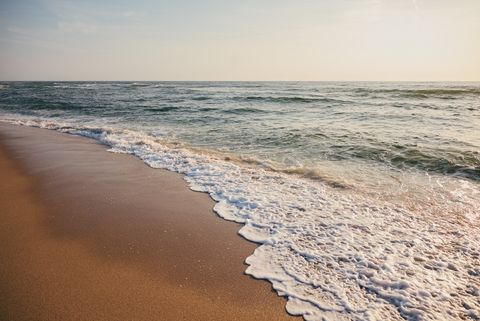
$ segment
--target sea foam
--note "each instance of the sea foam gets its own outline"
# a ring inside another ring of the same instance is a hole
[[[163,168],[183,174],[193,190],[207,192],[217,203],[213,209],[222,218],[244,224],[239,233],[247,239],[259,243],[259,247],[246,260],[248,266],[246,273],[256,278],[269,280],[278,294],[287,298],[287,311],[294,315],[301,315],[307,320],[450,320],[470,319],[480,319],[480,230],[476,217],[469,220],[446,216],[434,216],[409,210],[399,205],[335,188],[321,182],[260,168],[248,167],[206,155],[202,155],[185,148],[168,146],[157,139],[144,133],[126,129],[80,126],[72,122],[41,119],[26,116],[8,120],[14,123],[52,129],[93,138],[109,146],[111,152],[134,154],[153,168]]]

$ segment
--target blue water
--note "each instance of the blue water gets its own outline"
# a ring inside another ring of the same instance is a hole
[[[112,151],[135,154],[154,168],[165,168],[183,173],[193,189],[208,192],[218,203],[216,210],[222,217],[244,223],[241,235],[262,244],[246,262],[251,265],[246,272],[256,277],[269,279],[279,293],[289,298],[287,308],[290,313],[303,315],[306,320],[319,320],[323,317],[352,320],[362,319],[455,320],[474,316],[460,301],[467,300],[478,311],[480,304],[478,300],[480,255],[480,83],[271,82],[2,82],[0,86],[0,120],[25,125],[42,127],[94,138],[110,146]]]
[[[280,167],[319,168],[323,162],[356,161],[366,165],[380,163],[400,169],[416,169],[480,180],[480,85],[476,83],[296,83],[227,83],[211,82],[175,83],[166,82],[114,83],[60,83],[9,83],[1,92],[0,111],[46,117],[92,117],[134,126],[164,139],[218,151],[229,152],[239,156],[277,162]]]

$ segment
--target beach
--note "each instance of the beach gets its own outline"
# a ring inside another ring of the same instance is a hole
[[[4,267],[6,309],[24,314],[51,316],[51,310],[62,314],[56,319],[89,319],[232,320],[279,320],[300,316],[309,321],[334,320],[445,320],[474,319],[480,317],[480,238],[480,134],[480,83],[369,82],[68,82],[3,82],[0,92],[0,134],[6,158],[27,183],[18,198],[2,193],[11,221],[3,224]],[[11,215],[27,212],[13,207],[34,206],[30,215]],[[5,190],[18,186],[4,180]],[[31,224],[20,224],[20,218]]]
[[[152,168],[133,156],[106,152],[108,147],[89,139],[42,129],[0,123],[0,210],[2,222],[0,226],[0,255],[2,259],[0,266],[0,313],[2,320],[294,320],[285,312],[285,299],[272,292],[270,283],[245,275],[245,259],[258,246],[241,238],[237,233],[241,225],[220,219],[212,210],[214,203],[206,193],[191,192],[180,174]]]
[[[480,58],[480,1],[473,1],[189,1],[67,1],[31,0],[0,2],[0,220],[0,321],[7,320],[120,320],[169,320],[440,321],[480,321]]]

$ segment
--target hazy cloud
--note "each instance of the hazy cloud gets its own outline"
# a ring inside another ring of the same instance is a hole
[[[211,80],[408,80],[480,80],[480,39],[479,0],[307,0],[303,1],[273,0],[259,1],[255,0],[233,1],[210,0],[196,1],[139,0],[134,2],[126,0],[85,0],[79,1],[45,0],[0,0],[4,5],[0,11],[0,34],[2,61],[0,76],[6,79],[75,79]]]
[[[95,25],[90,24],[81,22],[69,22],[62,21],[58,22],[58,29],[63,32],[74,33],[78,33],[89,34],[94,33],[97,31],[98,27]]]

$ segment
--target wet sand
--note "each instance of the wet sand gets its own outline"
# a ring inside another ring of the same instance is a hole
[[[87,139],[42,129],[0,124],[0,258],[0,320],[255,320],[302,320],[290,316],[284,311],[285,300],[272,291],[270,283],[244,275],[246,257],[253,252],[256,246],[237,235],[239,225],[221,219],[211,210],[214,204],[207,194],[192,192],[179,174],[150,168],[133,156],[106,152],[107,147]]]

